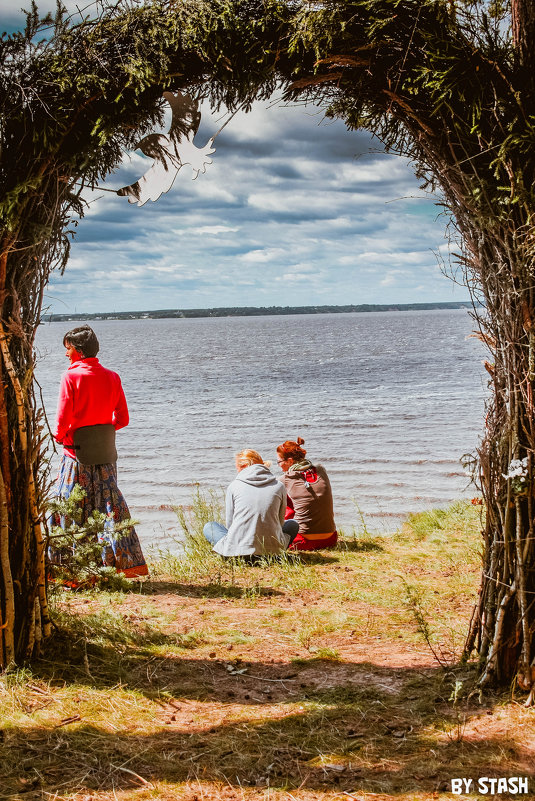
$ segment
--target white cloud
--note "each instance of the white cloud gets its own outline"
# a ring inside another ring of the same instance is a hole
[[[280,279],[284,281],[299,282],[305,282],[309,280],[309,276],[305,275],[306,274],[300,273],[289,272],[284,274]]]
[[[191,229],[191,233],[201,235],[211,235],[216,236],[227,233],[235,233],[239,231],[239,227],[233,227],[221,225],[214,225],[212,226],[205,226]]]
[[[384,278],[380,282],[381,286],[389,286],[398,283],[400,279],[405,278],[412,278],[412,272],[405,270],[389,270]]]
[[[258,249],[249,251],[239,255],[240,261],[252,263],[264,263],[271,262],[284,256],[284,251],[280,249],[264,248],[266,249]]]

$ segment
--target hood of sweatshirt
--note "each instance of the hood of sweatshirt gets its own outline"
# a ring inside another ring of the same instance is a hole
[[[235,480],[241,481],[246,484],[257,487],[267,486],[278,483],[277,479],[265,465],[258,464],[254,464],[245,468],[238,473]]]
[[[307,471],[315,469],[315,465],[307,459],[304,459],[299,462],[294,464],[288,469],[287,473],[289,476],[303,473]]]

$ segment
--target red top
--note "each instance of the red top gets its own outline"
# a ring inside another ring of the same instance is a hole
[[[288,495],[287,497],[287,502],[285,514],[285,520],[293,519],[295,516],[295,512],[294,505],[292,500]]]
[[[56,428],[54,438],[64,446],[64,452],[74,459],[73,440],[73,432],[82,426],[102,424],[113,424],[116,430],[128,425],[129,419],[127,404],[119,375],[115,372],[103,367],[95,356],[74,361],[62,376],[58,402]]]

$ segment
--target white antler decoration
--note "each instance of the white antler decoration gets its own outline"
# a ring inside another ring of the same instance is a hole
[[[204,173],[207,165],[213,163],[209,156],[216,151],[212,146],[215,136],[211,138],[202,149],[192,143],[199,127],[201,116],[198,103],[188,95],[166,91],[163,96],[172,109],[172,119],[168,134],[149,134],[140,141],[138,147],[146,155],[154,159],[152,166],[138,181],[117,191],[119,196],[127,196],[130,203],[142,206],[149,200],[155,201],[172,187],[179,170],[187,163],[192,167],[194,180],[200,172]]]

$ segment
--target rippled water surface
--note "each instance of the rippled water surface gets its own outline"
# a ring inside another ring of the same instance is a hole
[[[469,488],[458,458],[475,449],[483,422],[483,407],[486,394],[482,344],[468,337],[473,326],[467,311],[458,311],[391,312],[295,316],[113,321],[96,321],[92,324],[101,343],[100,361],[121,374],[132,422],[118,433],[119,481],[145,546],[164,542],[177,527],[170,504],[190,502],[193,482],[212,488],[224,487],[234,478],[233,453],[245,447],[253,447],[276,465],[275,446],[286,439],[305,438],[309,457],[324,464],[332,478],[338,526],[360,526],[359,509],[370,528],[393,530],[406,513],[443,504],[475,491]],[[67,365],[62,344],[63,334],[78,322],[41,325],[37,341],[40,356],[38,374],[48,415],[53,423],[60,376]]]

